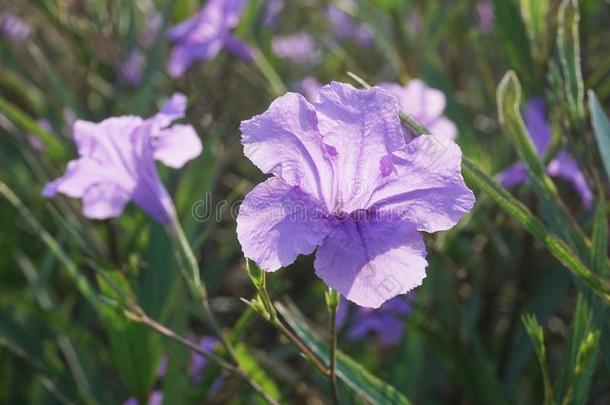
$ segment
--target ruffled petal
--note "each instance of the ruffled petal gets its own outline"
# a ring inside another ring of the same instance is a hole
[[[241,123],[242,141],[244,148],[244,153],[262,172],[274,174],[290,186],[298,186],[305,192],[326,203],[330,210],[333,178],[332,161],[334,150],[325,145],[318,129],[318,121],[314,109],[303,96],[293,93],[288,93],[273,102],[266,112]]]
[[[192,126],[176,124],[171,127],[160,131],[153,141],[154,157],[167,166],[178,169],[182,167],[189,161],[197,157],[202,151],[202,144],[200,139]]]
[[[396,99],[390,92],[379,87],[363,90],[357,89],[350,85],[335,82],[323,87],[315,106],[319,121],[319,127],[325,142],[330,145],[337,151],[336,162],[336,192],[335,209],[347,213],[363,208],[380,176],[382,169],[382,159],[405,145],[405,141],[401,127]]]
[[[459,146],[450,138],[433,135],[424,135],[413,140],[388,163],[390,174],[383,179],[375,189],[367,206],[381,216],[396,215],[415,224],[420,231],[435,232],[448,229],[455,225],[474,206],[475,198],[471,190],[465,185],[461,172],[461,152]]]
[[[503,170],[496,176],[496,180],[504,187],[509,188],[515,187],[522,184],[528,180],[528,174],[527,169],[522,162],[518,162]]]
[[[248,194],[240,207],[237,219],[237,235],[245,256],[253,260],[267,271],[273,271],[290,264],[301,254],[310,254],[324,239],[330,229],[324,206],[320,207],[320,203],[297,187],[291,186],[279,179],[274,177],[258,185]]]
[[[335,225],[318,250],[314,264],[317,275],[329,286],[339,291],[343,296],[361,306],[377,308],[387,300],[399,294],[403,294],[420,285],[425,276],[426,260],[426,252],[422,237],[417,231],[415,225],[396,219],[385,218],[381,220],[354,220],[349,218]]]
[[[577,163],[566,151],[561,151],[549,164],[547,167],[547,171],[550,176],[559,178],[571,184],[580,197],[582,202],[585,207],[590,207],[593,199],[592,193],[583,174],[579,168]]]
[[[83,215],[88,218],[93,219],[103,219],[114,218],[120,216],[130,198],[130,195],[113,182],[101,182],[93,185],[87,188],[82,198],[83,206]]]

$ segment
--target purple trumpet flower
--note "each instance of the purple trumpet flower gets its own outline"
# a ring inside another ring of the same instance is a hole
[[[580,170],[576,161],[565,151],[560,151],[548,164],[546,170],[549,176],[559,178],[571,184],[579,196],[583,204],[587,208],[591,206],[592,200],[592,193],[583,174]],[[540,156],[544,156],[548,150],[551,139],[551,128],[545,117],[546,111],[544,101],[542,97],[534,97],[528,102],[525,114],[525,121],[529,135],[533,141],[537,151]],[[497,175],[497,180],[505,187],[509,188],[517,186],[527,181],[529,176],[525,166],[522,162],[518,162],[505,169]]]
[[[461,151],[451,138],[440,135],[420,136],[407,143],[399,117],[397,99],[388,91],[378,86],[361,91],[347,84],[334,82],[322,88],[317,101],[312,104],[299,94],[289,93],[275,100],[266,112],[242,123],[244,154],[264,172],[274,176],[255,187],[245,198],[237,219],[237,234],[245,256],[255,261],[265,270],[273,271],[290,264],[301,254],[309,254],[317,249],[314,265],[316,273],[327,285],[339,291],[343,296],[361,306],[377,308],[389,299],[417,287],[425,277],[426,251],[421,232],[435,232],[451,228],[473,207],[474,196],[464,183],[460,170]]]
[[[252,50],[245,43],[233,36],[232,32],[238,25],[246,0],[209,0],[201,10],[194,16],[170,29],[167,37],[175,44],[170,56],[169,73],[172,77],[181,77],[191,64],[198,60],[209,60],[214,58],[223,48],[248,62],[253,59]]]
[[[199,155],[202,149],[201,142],[192,126],[177,124],[171,125],[173,121],[184,116],[186,107],[186,96],[176,93],[155,116],[145,119],[135,116],[126,116],[109,118],[99,123],[78,120],[74,125],[74,137],[78,150],[79,158],[70,162],[64,175],[46,185],[43,191],[44,197],[53,197],[59,192],[71,197],[83,199],[83,216],[93,219],[105,219],[120,216],[129,200],[133,202],[159,222],[165,224],[172,221],[174,214],[172,201],[161,181],[155,165],[155,159],[159,160],[169,167],[180,168],[188,161]]]

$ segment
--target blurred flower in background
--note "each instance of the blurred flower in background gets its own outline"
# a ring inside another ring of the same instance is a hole
[[[285,5],[283,0],[267,0],[264,11],[263,15],[262,24],[267,27],[274,27],[277,23],[277,18],[279,14],[283,9]]]
[[[443,115],[446,104],[446,97],[442,91],[429,87],[422,80],[414,79],[404,86],[394,83],[379,83],[380,86],[390,91],[398,100],[401,110],[418,121],[422,125],[429,129],[432,134],[446,136],[454,139],[457,134],[457,129],[454,123]],[[409,128],[404,127],[408,140],[413,139],[414,135]]]
[[[83,200],[83,213],[87,218],[104,219],[120,216],[128,202],[132,201],[149,214],[160,223],[169,223],[173,218],[173,204],[160,178],[155,165],[155,159],[159,160],[169,167],[180,168],[188,161],[199,155],[202,148],[201,143],[194,129],[189,125],[177,124],[170,126],[173,121],[184,116],[186,107],[186,96],[176,93],[163,107],[157,115],[145,120],[135,116],[112,117],[98,123],[79,120],[74,124],[74,139],[78,147],[79,159],[69,162],[65,175],[46,185],[43,191],[44,196],[53,197],[58,193]]]
[[[349,39],[355,39],[360,46],[368,46],[372,44],[373,40],[373,34],[369,27],[363,23],[359,23],[350,15],[345,11],[348,10],[354,12],[357,5],[355,1],[351,0],[339,2],[329,5],[326,11],[326,14],[332,29],[334,39],[340,42]]]
[[[287,59],[296,64],[310,64],[317,60],[319,56],[319,53],[312,35],[302,31],[297,33],[281,36],[277,36],[272,39],[272,51],[278,58]]]
[[[147,404],[141,404],[144,405],[163,405],[164,400],[164,396],[162,392],[158,390],[154,390],[149,396]],[[140,403],[137,398],[133,397],[131,397],[124,402],[123,405],[140,405]]]
[[[141,73],[146,61],[146,57],[144,53],[141,49],[137,48],[132,50],[128,57],[122,65],[121,68],[121,74],[131,85],[135,86],[139,84],[141,80]]]
[[[359,340],[364,338],[369,335],[377,336],[383,346],[389,346],[394,345],[400,342],[405,332],[405,319],[412,312],[413,292],[404,296],[398,296],[387,301],[380,307],[376,309],[366,308],[357,306],[353,309],[348,300],[342,299],[337,313],[336,322],[337,328],[345,328],[347,338],[354,340]]]
[[[480,0],[476,5],[476,9],[478,21],[479,26],[483,32],[488,32],[492,31],[495,25],[495,21],[494,12],[493,6],[489,0]]]
[[[139,45],[132,49],[121,66],[121,74],[129,84],[135,87],[140,84],[142,72],[146,64],[146,50],[152,46],[157,38],[162,27],[163,22],[163,18],[153,6],[146,13],[145,24],[145,28],[140,34],[138,38]]]
[[[592,200],[592,193],[583,174],[580,170],[578,164],[567,152],[562,150],[551,160],[547,166],[547,172],[549,176],[558,178],[570,183],[580,197],[583,204],[587,208],[591,206]],[[547,152],[549,148],[551,139],[551,128],[546,118],[546,109],[543,97],[534,97],[528,102],[525,114],[525,121],[528,132],[534,144],[539,156],[543,157]],[[517,162],[504,170],[498,174],[497,179],[503,186],[508,188],[517,186],[527,181],[529,176],[525,165],[521,162]]]
[[[252,51],[248,45],[233,36],[232,31],[238,26],[243,9],[246,4],[246,0],[209,0],[196,15],[170,29],[167,36],[174,44],[170,57],[169,68],[169,74],[173,77],[178,77],[184,74],[191,64],[198,60],[208,60],[212,59],[223,49],[246,61],[250,61],[254,58]]]
[[[9,11],[5,11],[0,17],[0,37],[4,36],[12,40],[17,41],[25,41],[29,39],[33,31],[31,26],[21,18]]]
[[[29,133],[26,138],[29,145],[35,150],[40,152],[44,150],[44,144],[36,135]],[[45,119],[37,119],[37,123],[41,128],[50,133],[52,133],[52,127],[49,121]]]

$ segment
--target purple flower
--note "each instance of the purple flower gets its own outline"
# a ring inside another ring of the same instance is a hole
[[[203,374],[209,363],[208,359],[193,352],[191,358],[191,363],[189,373],[195,383],[200,383],[203,377]],[[219,343],[218,339],[210,336],[204,336],[199,342],[199,346],[205,353],[212,353],[218,345]],[[208,394],[212,395],[220,389],[224,383],[220,377],[213,381]]]
[[[138,48],[134,48],[129,55],[121,67],[121,73],[123,76],[130,84],[135,86],[139,84],[141,80],[141,73],[146,61],[146,58],[144,52]]]
[[[180,168],[188,161],[199,155],[202,148],[201,143],[194,129],[189,125],[171,124],[175,120],[183,117],[186,109],[186,96],[176,93],[155,116],[145,120],[136,116],[126,116],[109,118],[99,123],[78,120],[74,125],[74,137],[78,150],[79,158],[69,162],[65,175],[44,186],[43,195],[47,197],[54,197],[58,192],[74,198],[81,198],[83,202],[83,213],[85,217],[95,219],[105,219],[119,216],[128,202],[132,201],[160,223],[169,223],[173,218],[173,205],[167,192],[161,181],[155,165],[155,159],[159,160],[169,167]]]
[[[327,17],[331,25],[334,38],[338,41],[343,41],[352,38],[356,39],[357,43],[362,46],[367,46],[371,44],[373,40],[373,35],[369,27],[364,24],[359,24],[341,8],[335,5],[331,5],[327,8],[326,13]],[[352,8],[356,6],[354,0],[350,0],[345,2],[344,6]]]
[[[375,335],[379,337],[382,345],[386,346],[395,345],[401,340],[404,333],[405,326],[405,322],[404,318],[411,312],[411,294],[404,297],[395,297],[385,302],[380,308],[376,309],[357,307],[355,312],[348,316],[349,308],[349,301],[342,300],[338,314],[336,323],[338,328],[345,326],[347,327],[347,338],[354,340],[359,340],[370,334]]]
[[[284,0],[267,0],[266,3],[263,16],[263,20],[262,22],[264,26],[269,27],[274,27],[277,22],[277,17],[284,7]]]
[[[560,151],[555,157],[547,166],[546,170],[549,176],[559,178],[571,184],[574,188],[580,197],[584,206],[588,208],[592,202],[592,194],[590,189],[583,174],[580,170],[576,161],[565,151]],[[542,97],[534,97],[528,102],[525,114],[525,122],[530,136],[533,141],[537,151],[540,156],[544,156],[548,150],[551,139],[551,128],[545,117],[546,111],[544,101]],[[497,177],[498,181],[505,187],[514,187],[526,182],[529,176],[525,166],[522,162],[518,162],[503,170]]]
[[[454,139],[457,133],[457,129],[454,123],[443,115],[446,104],[446,97],[442,91],[428,87],[422,80],[414,79],[404,86],[393,83],[379,83],[380,86],[390,91],[398,100],[401,110],[414,118],[423,125],[430,130],[432,134],[446,136]],[[414,135],[407,129],[408,138],[412,139]]]
[[[297,64],[308,64],[317,59],[318,54],[314,40],[307,32],[299,32],[294,34],[283,36],[277,36],[272,39],[272,50],[275,55],[280,58],[289,60]]]
[[[478,18],[478,22],[479,26],[483,32],[488,32],[494,29],[495,21],[493,6],[489,0],[480,0],[476,5],[476,9]]]
[[[318,248],[314,265],[317,274],[326,284],[360,306],[378,307],[387,300],[420,285],[425,275],[426,251],[420,231],[434,232],[451,228],[474,205],[474,195],[465,185],[460,172],[461,150],[451,139],[439,135],[418,137],[407,144],[399,118],[396,97],[381,87],[359,90],[347,84],[334,82],[322,88],[318,100],[312,105],[300,94],[289,93],[275,100],[266,112],[242,123],[244,153],[262,171],[274,176],[255,187],[245,198],[237,219],[237,232],[244,254],[269,272],[291,264],[301,254],[309,254]]]
[[[213,59],[223,48],[246,61],[251,61],[253,57],[252,50],[244,43],[232,35],[233,29],[237,27],[241,14],[246,3],[246,0],[209,0],[201,10],[194,16],[170,29],[167,36],[175,44],[170,57],[169,72],[172,77],[180,77],[194,61]]]
[[[4,35],[5,36],[15,41],[23,41],[28,40],[32,33],[32,27],[22,19],[16,15],[9,11],[5,11],[0,17],[0,36]]]

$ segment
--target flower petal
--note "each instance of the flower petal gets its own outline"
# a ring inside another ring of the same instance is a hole
[[[580,197],[585,207],[590,207],[593,199],[591,191],[582,172],[580,170],[576,161],[565,151],[561,151],[549,164],[547,167],[547,171],[550,176],[560,178],[566,181],[572,185]]]
[[[192,126],[176,124],[171,127],[165,129],[159,132],[153,140],[154,150],[154,157],[167,166],[177,169],[183,167],[185,163],[199,156],[202,150],[202,144],[200,139]]]
[[[405,143],[398,114],[398,106],[395,97],[388,91],[379,87],[363,90],[359,90],[350,85],[335,82],[323,87],[315,106],[319,121],[319,127],[325,142],[337,150],[336,193],[335,209],[348,213],[363,208],[381,173],[381,159],[404,146]]]
[[[267,271],[273,271],[290,264],[301,254],[310,254],[324,239],[330,230],[324,209],[319,202],[296,187],[291,186],[277,178],[273,177],[258,185],[248,194],[240,207],[237,219],[237,235],[245,256],[253,260]]]
[[[439,135],[447,137],[454,139],[457,135],[457,127],[452,121],[445,117],[441,117],[431,123],[427,125],[427,127],[433,135]]]
[[[391,173],[375,188],[368,205],[371,209],[384,215],[396,215],[417,225],[419,231],[434,232],[448,229],[455,225],[474,205],[475,199],[472,191],[467,188],[461,174],[461,152],[459,147],[451,138],[433,135],[422,135],[413,140],[402,150],[398,152],[392,161]]]
[[[108,169],[98,164],[90,159],[80,159],[69,162],[65,173],[63,176],[47,184],[41,194],[45,197],[53,197],[58,193],[62,193],[73,198],[80,198],[84,196],[88,188],[97,183],[108,180]]]
[[[318,250],[314,264],[317,275],[329,286],[338,290],[343,296],[361,306],[377,308],[387,300],[399,294],[403,294],[420,285],[425,276],[426,260],[426,252],[422,237],[416,230],[416,225],[396,219],[385,218],[380,220],[373,219],[356,221],[348,219],[337,224],[330,232]]]
[[[120,216],[129,200],[130,195],[114,183],[108,181],[95,184],[87,188],[82,198],[83,204],[83,215],[88,218],[95,219],[106,219]]]
[[[527,170],[525,166],[522,162],[518,162],[503,170],[496,176],[496,180],[504,187],[509,188],[515,187],[526,182],[529,176]]]
[[[551,139],[551,128],[545,117],[546,111],[543,97],[534,97],[528,102],[525,114],[525,120],[526,126],[539,154],[543,155],[548,148],[549,143]]]
[[[273,102],[266,112],[241,123],[242,139],[245,154],[262,172],[275,174],[290,186],[298,186],[305,192],[327,203],[329,210],[330,204],[333,178],[332,159],[333,150],[328,148],[324,143],[318,129],[318,123],[315,111],[303,96],[293,93],[288,93]]]

